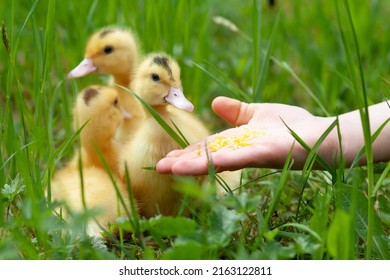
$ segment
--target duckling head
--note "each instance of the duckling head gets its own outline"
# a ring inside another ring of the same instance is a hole
[[[78,78],[93,73],[111,74],[115,76],[125,75],[128,77],[132,71],[137,62],[138,56],[138,44],[133,33],[130,30],[122,29],[115,27],[108,27],[100,30],[93,34],[89,39],[87,43],[84,55],[84,59],[68,74],[68,78]]]
[[[173,58],[166,54],[162,53],[154,53],[147,56],[139,66],[133,80],[132,87],[137,94],[147,103],[152,106],[161,106],[170,104],[180,109],[191,112],[195,106],[184,96],[181,83],[180,74],[180,68],[177,62]]]
[[[119,98],[117,90],[115,88],[108,86],[101,86],[93,85],[95,86],[90,86],[82,90],[78,96],[74,110],[74,115],[75,127],[78,128],[86,122],[93,118],[94,119],[93,123],[97,125],[96,130],[104,131],[108,134],[114,133],[118,127],[122,124],[124,119],[130,118],[132,116],[126,111],[125,111],[119,103]],[[87,124],[90,125],[91,121]]]

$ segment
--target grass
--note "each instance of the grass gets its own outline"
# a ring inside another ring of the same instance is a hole
[[[270,7],[265,1],[247,0],[225,5],[225,1],[123,1],[69,1],[40,0],[34,1],[4,1],[0,3],[0,17],[2,29],[2,45],[0,49],[1,160],[0,165],[0,259],[390,259],[390,196],[389,163],[372,164],[371,144],[375,136],[369,135],[367,106],[389,97],[390,68],[388,58],[390,25],[386,16],[390,11],[390,5],[385,1],[327,1],[276,1],[276,6]],[[303,171],[292,171],[288,160],[282,170],[245,168],[242,186],[224,197],[216,197],[214,184],[201,186],[190,178],[181,180],[177,186],[184,194],[192,213],[191,217],[158,217],[150,219],[117,220],[116,225],[122,230],[132,230],[133,235],[107,236],[107,241],[93,240],[85,236],[84,226],[95,212],[72,213],[72,218],[67,224],[53,212],[56,206],[45,198],[44,193],[55,170],[71,158],[76,147],[78,133],[72,130],[71,108],[77,92],[86,85],[104,82],[104,77],[92,76],[74,81],[66,80],[66,73],[82,59],[84,47],[89,34],[100,27],[114,24],[128,26],[137,31],[144,53],[162,50],[176,57],[181,66],[184,92],[195,105],[195,110],[215,132],[228,127],[210,111],[210,100],[219,95],[231,96],[247,102],[276,102],[301,106],[320,116],[335,115],[359,108],[365,133],[365,150],[370,161],[366,167],[345,168],[340,163],[337,168],[324,164],[324,171],[313,170],[313,163],[322,161],[316,154],[317,144],[312,150]],[[227,20],[224,24],[214,18],[218,16]]]

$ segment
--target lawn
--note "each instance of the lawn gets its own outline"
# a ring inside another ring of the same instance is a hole
[[[92,239],[85,235],[85,223],[94,217],[95,211],[72,213],[72,219],[66,223],[54,211],[58,205],[47,200],[45,194],[54,172],[71,158],[77,146],[77,136],[72,127],[72,107],[78,91],[91,84],[106,83],[107,75],[93,75],[75,80],[68,80],[65,75],[83,59],[84,48],[89,35],[101,27],[113,25],[129,27],[138,35],[144,53],[163,51],[172,55],[181,65],[184,93],[195,105],[195,112],[215,133],[228,127],[209,107],[215,96],[229,96],[248,102],[268,102],[298,105],[319,116],[337,115],[388,99],[390,91],[390,24],[388,20],[390,5],[389,1],[274,1],[246,0],[228,2],[224,0],[202,1],[157,0],[137,1],[116,0],[108,1],[85,1],[25,0],[0,2],[2,41],[0,48],[0,120],[1,124],[0,173],[0,259],[297,259],[390,259],[390,190],[389,163],[372,164],[362,167],[345,168],[328,166],[322,171],[314,170],[310,161],[302,171],[292,171],[288,161],[282,170],[249,168],[244,170],[241,187],[223,196],[214,196],[213,183],[200,186],[192,177],[180,181],[180,187],[191,210],[190,217],[159,217],[148,219],[117,220],[120,235],[99,239]],[[319,160],[312,149],[313,160]],[[128,229],[131,233],[121,234]]]

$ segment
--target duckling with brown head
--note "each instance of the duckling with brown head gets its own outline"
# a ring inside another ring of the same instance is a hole
[[[118,97],[118,93],[114,88],[105,86],[90,86],[82,91],[78,96],[73,110],[74,116],[74,125],[76,130],[85,125],[80,133],[82,172],[82,177],[79,166],[80,153],[77,153],[68,165],[56,172],[51,182],[51,196],[54,201],[64,201],[69,208],[74,211],[80,211],[83,209],[82,190],[82,185],[84,189],[84,195],[87,208],[100,208],[103,212],[97,219],[98,223],[94,222],[88,223],[87,234],[95,236],[99,236],[101,231],[99,224],[107,228],[109,223],[115,220],[118,216],[118,204],[122,215],[125,215],[124,207],[119,203],[114,185],[115,181],[125,203],[129,206],[127,190],[125,186],[117,175],[117,171],[118,155],[120,151],[119,145],[114,138],[114,134],[123,121],[123,119],[128,117],[126,112],[122,109]],[[97,149],[105,159],[112,173],[113,181],[105,168]]]
[[[104,169],[103,163],[96,149],[98,149],[105,159],[112,172],[117,173],[118,156],[121,149],[120,143],[114,137],[118,129],[125,120],[132,117],[122,106],[119,100],[119,95],[115,87],[101,86],[96,85],[90,86],[83,90],[78,96],[73,111],[73,118],[75,131],[85,124],[80,133],[80,140],[83,153],[83,166],[96,166]]]

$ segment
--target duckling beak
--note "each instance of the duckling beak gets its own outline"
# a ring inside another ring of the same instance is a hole
[[[93,72],[97,70],[97,68],[92,59],[90,58],[84,58],[80,63],[80,64],[73,69],[68,75],[68,78],[72,79],[73,78],[77,78],[82,77]]]
[[[194,109],[194,105],[185,97],[183,91],[179,88],[177,88],[171,87],[169,92],[165,99],[167,102],[180,109],[190,112]]]
[[[122,107],[121,106],[121,111],[124,119],[127,120],[131,119],[133,116],[132,114],[127,111]]]

